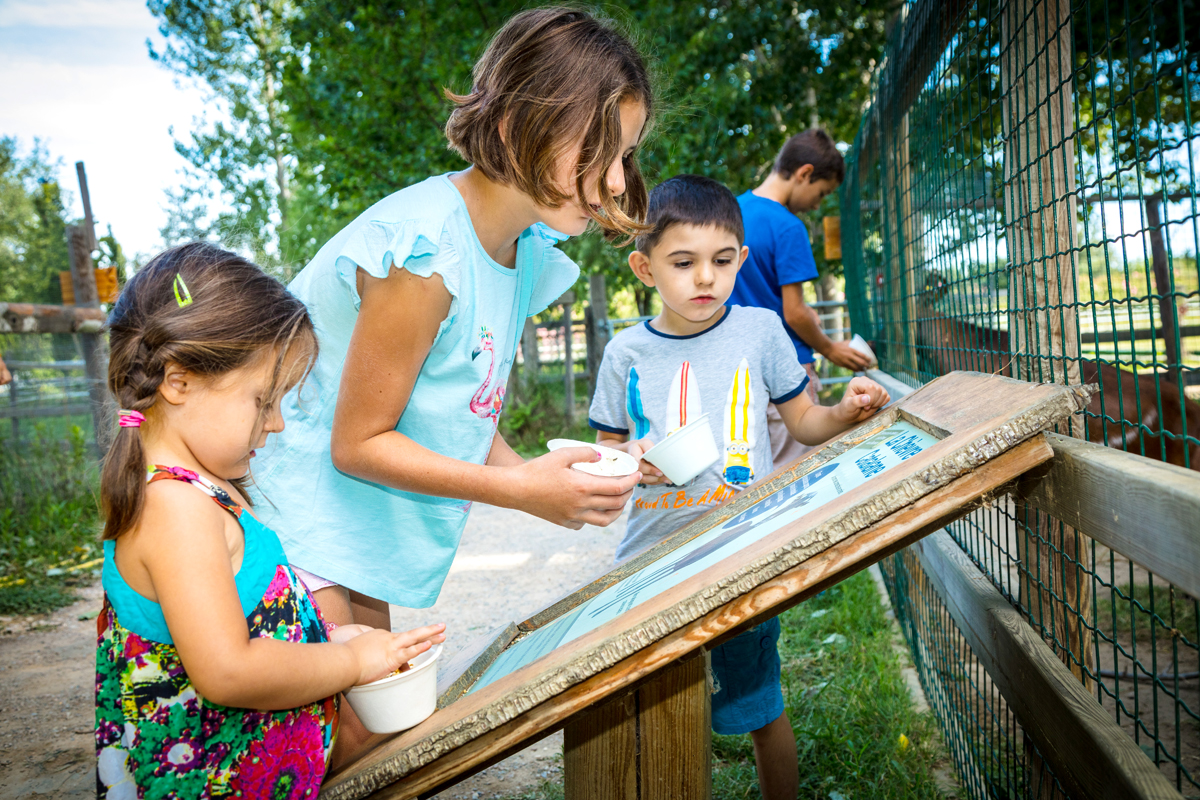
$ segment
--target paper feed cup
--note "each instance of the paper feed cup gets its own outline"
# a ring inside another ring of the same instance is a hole
[[[368,731],[375,733],[392,733],[412,728],[427,718],[436,710],[437,694],[437,660],[443,647],[438,643],[412,660],[410,669],[401,673],[387,676],[374,682],[353,687],[346,692],[346,698]]]
[[[571,447],[586,447],[600,453],[602,459],[592,462],[578,462],[572,465],[573,469],[589,474],[604,477],[622,477],[633,474],[638,468],[638,461],[626,453],[604,446],[577,440],[561,439],[553,439],[546,444],[550,451]]]
[[[690,422],[647,451],[642,458],[660,469],[673,484],[683,486],[720,458],[719,452],[706,414]]]
[[[878,361],[876,356],[869,344],[858,334],[854,334],[852,338],[849,342],[849,346],[869,359],[868,368],[874,367],[878,365]]]

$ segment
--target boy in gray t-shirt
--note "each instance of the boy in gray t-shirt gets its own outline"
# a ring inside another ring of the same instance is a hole
[[[683,487],[670,485],[660,471],[643,460],[639,466],[645,481],[635,492],[626,534],[617,550],[618,561],[644,549],[772,471],[771,445],[766,428],[768,402],[775,404],[790,433],[803,444],[819,444],[867,418],[890,400],[885,389],[865,378],[853,378],[837,407],[815,406],[804,391],[808,378],[778,316],[769,310],[725,305],[746,254],[740,209],[732,193],[720,183],[700,176],[680,175],[660,185],[651,193],[647,223],[653,228],[640,237],[628,263],[639,280],[659,291],[663,311],[654,319],[619,333],[605,349],[588,418],[599,443],[638,456],[685,424],[707,414],[722,457]],[[794,735],[783,705],[778,651],[779,623],[775,618],[713,649],[712,664],[719,690],[713,695],[712,728],[721,734],[751,733],[763,798],[797,797],[798,771]]]

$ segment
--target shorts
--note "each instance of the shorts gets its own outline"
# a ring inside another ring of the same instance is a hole
[[[777,647],[781,629],[778,618],[773,618],[720,645],[711,652],[711,663],[717,691],[712,695],[712,728],[717,734],[728,735],[748,733],[759,729],[774,721],[785,711],[781,683],[781,663]]]
[[[293,571],[309,590],[314,593],[318,590],[338,585],[336,583],[320,577],[301,568],[294,564],[290,564]]]

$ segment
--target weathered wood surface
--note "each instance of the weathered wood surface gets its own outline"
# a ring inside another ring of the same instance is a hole
[[[108,357],[107,341],[96,332],[81,331],[79,337],[80,348],[84,358],[89,398],[93,420],[93,431],[96,448],[99,454],[106,453],[115,431],[115,407],[107,389]],[[77,308],[100,309],[91,250],[94,245],[94,233],[85,226],[67,226],[66,233]]]
[[[1001,495],[1012,481],[1051,458],[1051,450],[1040,437],[1024,443],[947,486],[757,588],[735,602],[717,610],[543,704],[438,759],[370,797],[405,799],[429,795],[481,770],[561,728],[574,715],[586,711],[595,704],[644,683],[660,669],[702,647],[710,649],[722,641],[810,597],[929,533],[935,532],[994,496]]]
[[[659,670],[703,647],[707,649],[825,589],[925,535],[938,530],[1004,490],[1022,474],[1048,461],[1052,451],[1039,436],[997,457],[979,469],[930,494],[910,506],[761,585],[726,606],[717,609],[535,708],[450,752],[369,796],[373,798],[412,798],[433,793],[484,768],[563,727],[565,721],[606,699],[644,683]],[[331,778],[334,782],[349,774],[351,769],[381,763],[378,750]],[[428,734],[416,729],[401,735],[417,742]],[[439,727],[432,717],[423,726]],[[388,737],[378,736],[376,745]]]
[[[704,655],[695,655],[665,668],[632,693],[617,697],[590,709],[566,726],[564,740],[564,787],[566,800],[707,800],[711,795],[711,707]]]
[[[937,533],[918,542],[916,546],[925,572],[975,654],[1056,776],[1079,798],[1181,798],[1177,792],[1133,740],[1111,718],[1017,612],[946,533]]]
[[[565,727],[563,748],[564,800],[613,800],[638,797],[638,691],[613,697],[586,712]]]
[[[515,623],[511,622],[494,629],[480,637],[461,651],[444,668],[439,669],[438,682],[438,708],[444,707],[454,702],[481,676],[487,665],[497,657],[517,636],[519,631]]]
[[[572,688],[605,674],[599,683],[612,692],[737,626],[754,613],[768,612],[804,588],[770,583],[797,566],[811,584],[831,576],[820,571],[829,564],[821,555],[843,540],[945,488],[1082,408],[1088,396],[1083,389],[1051,385],[1032,385],[997,376],[957,373],[927,384],[884,413],[833,442],[855,441],[901,417],[946,439],[691,578],[628,611],[595,630],[441,710],[418,727],[394,737],[329,779],[322,795],[328,798],[362,797],[389,786],[543,705],[542,725],[561,720],[605,695],[601,693],[572,708],[566,704],[586,699]],[[818,462],[811,457],[774,473],[761,484],[710,512],[685,530],[696,536],[780,489]],[[633,659],[630,674],[611,675],[611,668],[665,639],[677,645],[651,648],[644,661]],[[513,745],[507,738],[473,751],[480,760]],[[408,796],[410,788],[397,786],[380,796]],[[691,643],[680,647],[675,636],[682,630],[690,631]],[[752,596],[758,608],[744,608],[741,602]],[[969,505],[975,496],[956,498],[960,506]],[[693,624],[709,618],[708,627]]]
[[[97,333],[105,323],[106,315],[98,308],[87,308],[68,306],[22,303],[0,303],[0,333]]]
[[[1075,528],[1168,581],[1194,597],[1200,597],[1200,473],[1095,444],[1053,434],[1046,435],[1055,455],[1047,474],[1022,480],[1017,494],[1038,509]]]

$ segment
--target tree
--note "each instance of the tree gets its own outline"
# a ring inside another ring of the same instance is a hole
[[[294,168],[290,134],[282,98],[284,66],[290,52],[289,25],[295,12],[290,0],[257,0],[248,3],[229,0],[148,0],[149,11],[159,20],[159,29],[168,42],[160,52],[147,42],[151,57],[183,77],[198,79],[206,86],[215,105],[228,117],[225,121],[211,122],[200,116],[189,143],[176,139],[176,149],[190,164],[184,186],[170,197],[173,213],[162,234],[170,245],[176,237],[199,238],[217,237],[227,243],[250,250],[258,260],[277,266],[288,263],[294,255],[281,248],[281,233],[289,228],[292,198],[291,173]],[[208,219],[209,183],[214,181],[232,210]]]
[[[20,157],[17,139],[3,136],[0,140],[0,302],[62,303],[58,272],[69,269],[65,229],[67,221],[64,196],[57,177],[62,160],[52,160],[41,141],[35,139],[30,154]]]
[[[388,194],[433,174],[465,166],[445,145],[442,129],[451,109],[442,89],[467,90],[471,67],[493,32],[526,2],[446,3],[435,0],[309,0],[284,7],[281,0],[262,0],[244,7],[229,0],[190,0],[182,4],[150,0],[170,43],[160,58],[182,74],[199,77],[230,105],[241,127],[221,127],[197,135],[195,147],[179,146],[197,173],[216,177],[241,226],[263,233],[263,247],[276,246],[285,261],[304,261],[359,212]],[[681,172],[705,173],[742,192],[762,178],[786,137],[807,126],[816,96],[821,120],[839,140],[851,139],[871,87],[866,79],[883,50],[885,20],[899,0],[821,1],[803,4],[788,0],[729,0],[701,5],[636,0],[615,14],[642,44],[663,91],[656,127],[640,158],[651,184]],[[613,287],[632,283],[622,253],[590,234],[565,245],[586,271],[605,271]],[[196,193],[177,196],[176,229],[203,229],[205,198]],[[283,198],[278,225],[270,225],[273,198]],[[276,165],[274,188],[264,182],[268,161]]]

